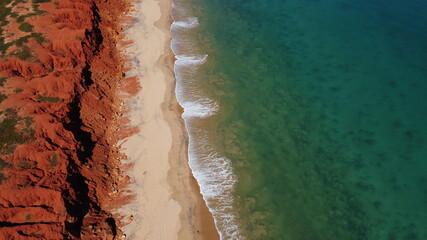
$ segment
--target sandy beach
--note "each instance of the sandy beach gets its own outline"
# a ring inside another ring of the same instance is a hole
[[[212,216],[202,198],[200,191],[188,165],[188,137],[181,114],[182,110],[175,98],[175,80],[173,70],[174,57],[170,47],[171,35],[170,31],[171,19],[170,15],[171,1],[142,0],[134,2],[133,10],[131,14],[133,21],[124,33],[125,37],[124,41],[132,41],[132,44],[127,44],[124,50],[125,55],[129,58],[127,77],[136,77],[141,88],[139,92],[132,96],[123,93],[127,115],[131,127],[137,127],[139,132],[119,142],[120,150],[129,158],[124,162],[133,166],[125,172],[130,178],[131,183],[126,190],[134,196],[132,202],[122,207],[116,212],[124,217],[125,227],[123,225],[124,239],[219,239]]]

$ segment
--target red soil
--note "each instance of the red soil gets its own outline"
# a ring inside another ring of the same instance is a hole
[[[26,18],[33,27],[34,32],[43,34],[46,41],[38,42],[31,37],[25,44],[30,50],[33,57],[24,61],[11,55],[0,59],[0,75],[8,78],[0,92],[7,95],[7,99],[0,103],[0,111],[13,108],[18,116],[32,118],[33,137],[24,143],[17,146],[14,151],[0,156],[9,165],[2,170],[7,179],[0,183],[0,239],[121,239],[120,223],[110,212],[123,181],[119,167],[122,156],[114,146],[120,138],[132,133],[133,129],[123,129],[117,134],[118,125],[126,122],[121,116],[117,93],[119,82],[124,79],[123,61],[116,47],[120,37],[119,21],[128,7],[126,0],[52,0],[51,2],[39,4],[39,9],[47,12]],[[18,123],[17,129],[23,128],[23,123]],[[4,29],[3,35],[8,34],[8,29]],[[14,35],[19,34],[14,26]],[[15,49],[12,45],[8,51]]]

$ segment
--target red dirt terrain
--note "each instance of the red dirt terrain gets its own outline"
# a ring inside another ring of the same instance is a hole
[[[0,189],[0,239],[122,239],[118,221],[109,211],[117,194],[120,183],[120,156],[115,146],[117,139],[113,136],[118,128],[120,102],[116,94],[119,83],[123,78],[123,61],[116,47],[120,37],[120,20],[128,6],[125,0],[0,0]]]

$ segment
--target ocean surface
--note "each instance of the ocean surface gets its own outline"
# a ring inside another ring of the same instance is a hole
[[[172,34],[172,47],[177,59],[175,66],[178,100],[185,110],[183,115],[190,137],[189,153],[191,166],[223,239],[346,240],[427,240],[427,2],[420,0],[210,0],[174,0]]]

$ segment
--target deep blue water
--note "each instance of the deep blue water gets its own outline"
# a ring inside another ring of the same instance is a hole
[[[229,160],[236,182],[232,189],[233,202],[226,202],[232,205],[235,212],[232,221],[221,224],[221,217],[216,217],[223,239],[249,239],[330,240],[365,239],[380,240],[427,239],[427,1],[341,0],[187,0],[181,7],[188,9],[181,17],[196,16],[200,24],[187,33],[197,54],[208,54],[207,60],[193,73],[191,87],[202,89],[196,93],[219,106],[214,115],[186,123],[194,129],[193,135],[203,135],[219,155]],[[195,143],[193,147],[203,152],[203,146]],[[211,209],[220,208],[212,202]],[[238,230],[227,225],[237,225]]]

